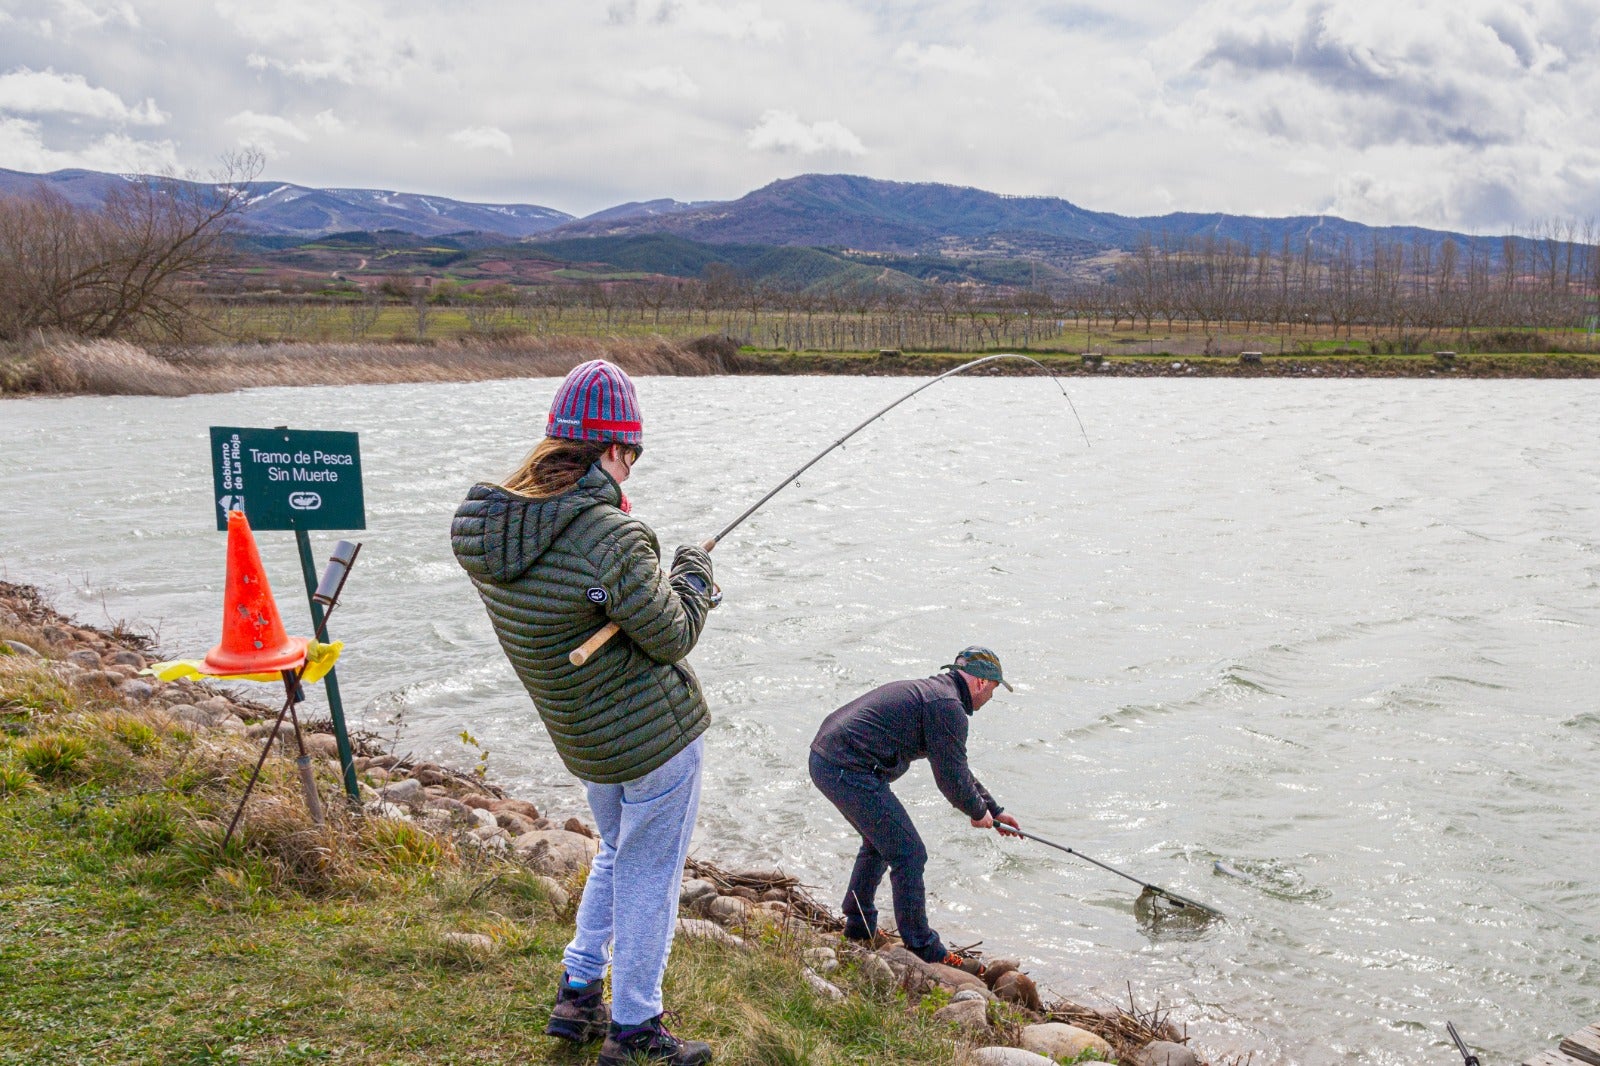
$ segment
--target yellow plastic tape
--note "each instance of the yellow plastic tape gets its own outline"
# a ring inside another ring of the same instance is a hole
[[[203,660],[179,660],[152,664],[139,673],[151,675],[164,682],[187,679],[239,680],[281,683],[282,677],[280,672],[221,675],[207,672]],[[305,682],[318,682],[333,669],[344,647],[344,642],[321,643],[312,641],[308,644],[305,670],[301,680]]]

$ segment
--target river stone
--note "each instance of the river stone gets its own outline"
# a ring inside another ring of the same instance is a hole
[[[17,613],[7,606],[0,605],[0,624],[15,625],[22,625],[22,619]]]
[[[1129,1059],[1130,1066],[1199,1066],[1200,1060],[1195,1053],[1183,1045],[1166,1041],[1153,1041],[1139,1048]]]
[[[519,813],[508,810],[502,810],[493,815],[498,825],[507,830],[514,836],[520,836],[530,832],[539,831],[535,821]]]
[[[339,756],[337,740],[332,734],[320,733],[310,733],[303,736],[306,752],[312,756],[337,760]]]
[[[239,717],[239,712],[243,710],[236,703],[221,696],[210,696],[205,698],[194,701],[194,705],[199,707],[215,716],[228,715]]]
[[[84,649],[80,649],[71,652],[66,656],[66,660],[77,664],[88,670],[97,670],[101,668],[101,659],[97,653]]]
[[[569,832],[575,833],[592,838],[598,838],[598,834],[594,830],[594,829],[576,817],[571,817],[567,819],[562,828]]]
[[[862,958],[859,964],[859,968],[863,977],[868,983],[877,987],[889,987],[896,983],[896,975],[888,962],[876,954],[868,954]]]
[[[928,975],[941,985],[954,991],[958,991],[969,988],[987,991],[984,981],[974,975],[968,974],[962,970],[939,963],[924,963]]]
[[[977,1001],[985,1003],[994,998],[992,993],[969,988],[958,991],[951,998],[951,1002]]]
[[[709,939],[732,946],[743,947],[746,943],[742,938],[730,933],[714,922],[702,919],[690,918],[679,918],[677,922],[677,930],[679,934],[688,937]]]
[[[471,815],[479,827],[489,829],[501,829],[494,813],[488,809],[471,807],[468,804]]]
[[[247,727],[243,721],[230,715],[212,719],[212,728],[218,731],[233,734],[241,737],[245,735]]]
[[[496,942],[488,935],[459,932],[448,932],[443,935],[443,941],[450,945],[460,947],[476,953],[491,954],[496,950]]]
[[[709,882],[701,879],[691,879],[684,882],[680,890],[680,908],[692,911],[699,909],[703,904],[707,904],[718,895],[715,886]]]
[[[705,911],[711,919],[723,924],[734,924],[744,919],[752,909],[749,901],[737,896],[719,896],[708,904]]]
[[[496,799],[492,797],[472,797],[481,800],[483,805],[496,813],[505,812],[516,813],[532,821],[536,821],[542,816],[534,804],[526,800],[509,797]],[[474,802],[474,806],[481,805]]]
[[[959,1028],[971,1031],[983,1031],[988,1029],[987,1005],[982,999],[954,1001],[936,1011],[932,1017],[935,1021],[953,1025]]]
[[[166,712],[173,720],[194,725],[210,726],[212,722],[212,715],[191,704],[181,703],[167,705]]]
[[[992,989],[1005,974],[1020,969],[1020,965],[1017,960],[1002,958],[989,963],[986,967],[982,977],[986,984]]]
[[[1110,1044],[1098,1035],[1065,1023],[1052,1022],[1026,1026],[1022,1029],[1020,1043],[1023,1048],[1056,1060],[1075,1059],[1091,1048],[1095,1049],[1103,1059],[1109,1059],[1113,1053]]]
[[[454,817],[465,820],[472,818],[471,809],[454,799],[447,797],[435,797],[428,800],[427,805],[430,809],[436,809],[446,811]]]
[[[370,805],[364,809],[370,814],[383,818],[399,821],[411,822],[411,815],[407,809],[398,805],[380,800],[376,805]]]
[[[802,954],[804,961],[813,969],[822,974],[832,973],[838,969],[839,965],[837,954],[832,948],[826,947],[807,948]]]
[[[396,804],[409,804],[421,801],[422,793],[422,786],[420,782],[414,779],[405,779],[393,783],[379,791],[387,803]]]
[[[804,973],[807,985],[815,992],[827,999],[837,1002],[842,1001],[846,998],[844,992],[836,986],[819,975],[814,970],[807,968]]]
[[[105,660],[112,664],[132,666],[137,670],[142,670],[146,668],[147,664],[145,657],[136,651],[123,649],[111,653]]]
[[[16,640],[0,641],[0,648],[4,649],[10,654],[22,657],[33,658],[42,658],[41,653],[27,644]]]
[[[364,773],[364,777],[379,787],[386,785],[390,779],[388,770],[381,767],[370,767]]]
[[[561,830],[544,830],[522,834],[513,840],[512,847],[519,857],[537,872],[559,877],[576,873],[588,867],[598,851],[596,842],[586,837]]]
[[[559,913],[566,911],[571,901],[570,895],[566,889],[553,878],[543,875],[535,875],[532,880],[540,887],[552,909]]]
[[[117,687],[118,693],[123,699],[134,702],[142,702],[150,699],[156,692],[155,686],[148,682],[131,678],[122,681]]]
[[[1021,1048],[992,1046],[976,1049],[971,1054],[972,1060],[982,1066],[1058,1066],[1055,1061],[1042,1055]]]
[[[1002,976],[993,989],[995,995],[1002,1000],[1036,1011],[1044,1009],[1035,983],[1026,975],[1018,971],[1012,971]]]

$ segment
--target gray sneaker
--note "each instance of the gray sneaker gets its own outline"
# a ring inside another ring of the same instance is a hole
[[[581,989],[573,987],[564,972],[545,1033],[578,1044],[584,1044],[599,1039],[607,1033],[610,1020],[609,1010],[603,998],[604,988],[603,980],[594,980]]]
[[[661,1014],[637,1026],[621,1027],[612,1022],[598,1059],[599,1066],[619,1066],[642,1063],[658,1066],[703,1066],[712,1060],[712,1050],[707,1043],[681,1040],[666,1031]]]

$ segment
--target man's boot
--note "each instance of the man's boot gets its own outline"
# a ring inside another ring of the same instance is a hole
[[[665,1029],[662,1016],[658,1015],[637,1026],[621,1027],[612,1021],[598,1060],[599,1066],[622,1066],[633,1063],[661,1064],[665,1066],[703,1066],[712,1060],[712,1050],[707,1043],[679,1040]]]
[[[564,972],[545,1033],[580,1045],[605,1037],[610,1021],[609,1009],[603,999],[604,983],[602,979],[593,980],[581,987],[573,985]]]

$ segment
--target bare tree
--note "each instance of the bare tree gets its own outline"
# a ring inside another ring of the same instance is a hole
[[[166,177],[138,177],[116,188],[99,209],[75,206],[41,185],[32,195],[0,201],[0,339],[39,329],[56,329],[84,336],[107,337],[146,332],[177,339],[199,324],[190,282],[227,255],[230,239],[247,199],[246,183],[260,170],[260,155],[227,156],[212,186]]]

